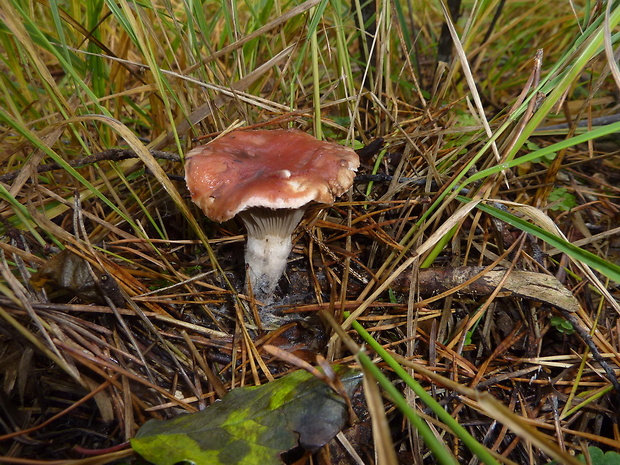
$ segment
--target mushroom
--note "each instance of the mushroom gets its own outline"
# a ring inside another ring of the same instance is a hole
[[[235,130],[205,145],[194,148],[187,154],[185,168],[187,185],[192,199],[209,218],[217,222],[224,222],[239,214],[248,232],[245,257],[251,288],[257,298],[268,303],[284,271],[292,246],[291,236],[303,216],[306,206],[312,201],[329,204],[350,188],[359,164],[359,158],[352,149],[333,143],[321,141],[302,131],[290,129],[286,130]]]

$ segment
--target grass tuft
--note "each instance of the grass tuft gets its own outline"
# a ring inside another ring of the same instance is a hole
[[[616,2],[422,2],[350,0],[171,2],[5,0],[0,6],[0,283],[1,463],[38,459],[87,461],[88,448],[106,452],[97,463],[138,460],[128,451],[109,450],[131,439],[146,420],[202,409],[236,387],[270,382],[288,371],[294,357],[313,364],[317,357],[360,367],[366,374],[365,395],[351,399],[359,419],[312,457],[312,463],[372,462],[375,456],[385,463],[573,463],[585,445],[620,452],[620,432],[617,427],[620,293],[618,90],[620,79],[616,57],[620,11]],[[294,250],[275,304],[286,317],[280,328],[267,330],[255,301],[244,293],[243,227],[235,221],[213,224],[191,203],[183,179],[185,153],[225,131],[238,128],[297,128],[359,150],[362,164],[351,192],[332,206],[310,207],[294,237]],[[294,352],[290,357],[274,358],[276,350]]]

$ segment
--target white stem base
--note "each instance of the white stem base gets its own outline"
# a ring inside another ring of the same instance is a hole
[[[288,257],[292,249],[292,245],[291,236],[281,237],[274,235],[267,234],[260,238],[248,237],[246,247],[245,260],[248,267],[248,273],[250,285],[255,296],[260,300],[266,301],[268,304],[286,267]]]
[[[244,221],[248,234],[245,258],[248,269],[249,283],[256,298],[267,304],[271,303],[276,286],[286,267],[287,260],[292,248],[291,234],[299,223],[304,213],[304,208],[275,210],[259,207],[254,207],[239,213],[240,217]]]

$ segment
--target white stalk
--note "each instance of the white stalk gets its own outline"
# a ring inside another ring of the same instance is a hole
[[[268,234],[263,237],[257,238],[249,236],[246,245],[245,260],[248,267],[248,275],[252,290],[259,299],[269,298],[273,294],[281,276],[283,275],[292,247],[291,235],[284,237],[280,237],[276,235]]]
[[[254,294],[257,298],[265,303],[270,303],[274,292],[279,281],[284,272],[292,247],[291,235],[300,221],[304,213],[304,208],[294,209],[272,209],[255,207],[239,213],[244,223],[248,233],[246,248],[245,259],[248,270],[249,283]]]

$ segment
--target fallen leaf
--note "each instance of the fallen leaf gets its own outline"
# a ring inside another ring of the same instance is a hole
[[[108,296],[116,306],[123,306],[124,300],[117,282],[110,274],[100,271],[94,267],[91,267],[100,284],[96,283],[89,269],[89,265],[85,259],[68,249],[65,249],[50,259],[35,273],[31,276],[30,281],[33,286],[38,289],[45,287],[49,289],[63,289],[89,303],[106,304],[104,295]]]
[[[434,295],[449,291],[454,288],[461,286],[457,291],[463,294],[490,295],[500,283],[507,270],[491,270],[481,274],[485,267],[462,267],[439,267],[420,270],[418,275],[420,294],[425,295]],[[576,312],[579,308],[579,303],[572,293],[555,277],[541,273],[522,271],[511,271],[500,290],[500,297],[518,297],[546,303],[570,312]],[[403,274],[393,282],[393,288],[401,292],[409,292],[410,274]],[[463,286],[468,281],[476,277],[480,276],[467,285]]]
[[[182,415],[170,420],[149,420],[131,441],[132,448],[145,459],[157,465],[171,465],[184,461],[191,463],[215,465],[221,464],[262,465],[281,464],[280,454],[301,445],[305,450],[314,451],[330,441],[346,423],[348,410],[346,402],[322,381],[302,369],[264,385],[234,389],[223,398],[200,412]],[[340,378],[349,396],[361,384],[361,373],[343,366],[335,366],[334,370]]]

